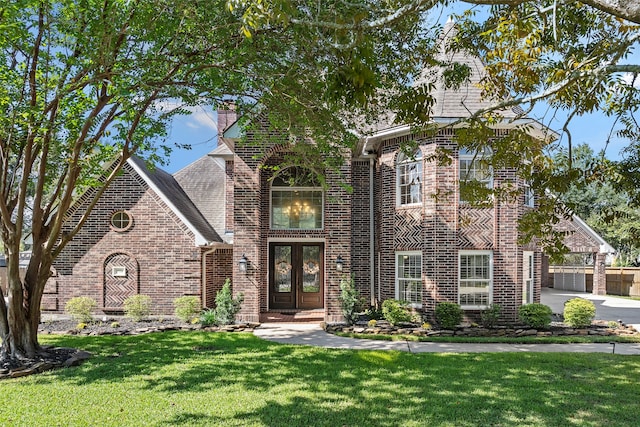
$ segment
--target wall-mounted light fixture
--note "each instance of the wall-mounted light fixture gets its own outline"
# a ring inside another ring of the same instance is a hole
[[[247,272],[248,260],[244,253],[238,263],[239,270],[241,273],[245,273]]]
[[[338,272],[342,272],[343,270],[344,261],[340,255],[336,258],[336,269]]]

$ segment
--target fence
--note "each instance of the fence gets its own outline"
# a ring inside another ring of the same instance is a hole
[[[640,297],[640,267],[606,267],[606,293],[610,295],[631,296],[636,296]],[[585,266],[584,272],[586,288],[586,292],[592,292],[593,286],[593,267]],[[554,274],[563,271],[561,266],[549,266],[548,285],[554,287]]]

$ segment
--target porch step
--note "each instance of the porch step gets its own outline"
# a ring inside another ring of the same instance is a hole
[[[260,313],[260,323],[283,323],[300,322],[317,323],[324,320],[324,309],[316,309],[314,310],[277,310]]]

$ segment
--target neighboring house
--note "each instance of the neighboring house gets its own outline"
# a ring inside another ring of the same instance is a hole
[[[62,311],[67,300],[76,296],[89,296],[97,301],[99,310],[105,313],[122,313],[124,300],[130,295],[143,294],[151,296],[155,314],[172,314],[174,310],[173,299],[186,295],[194,295],[211,304],[217,290],[231,273],[229,269],[231,250],[203,216],[173,177],[160,169],[149,170],[140,159],[132,158],[125,165],[122,173],[106,191],[90,215],[85,225],[54,262],[53,275],[45,289],[42,305],[44,311]],[[80,216],[90,194],[76,202],[77,209],[68,213],[69,218]]]
[[[592,293],[598,295],[606,295],[606,257],[615,253],[615,249],[578,216],[574,215],[571,220],[563,219],[553,227],[557,230],[566,233],[564,242],[570,252],[564,266],[554,266],[553,288],[586,292],[587,286],[585,268],[588,264],[593,266],[593,274]],[[543,273],[548,272],[548,260],[543,258]],[[543,277],[543,286],[549,282],[549,278]]]

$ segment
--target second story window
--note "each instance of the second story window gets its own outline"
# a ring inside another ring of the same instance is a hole
[[[487,159],[490,154],[489,148],[481,152],[471,152],[462,148],[459,153],[459,167],[460,201],[469,201],[480,202],[484,199],[488,198],[489,192],[493,187],[493,171]]]
[[[397,160],[397,205],[401,206],[418,204],[422,203],[422,153],[420,149],[417,149],[412,156],[408,156],[403,153],[399,154]]]
[[[298,170],[294,170],[274,178],[271,189],[271,229],[323,229],[324,193],[309,176]]]

